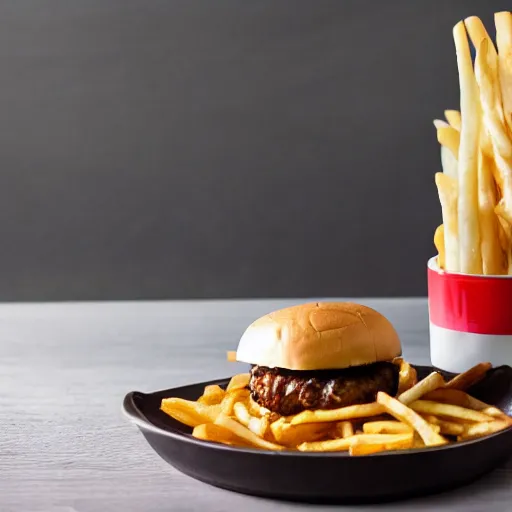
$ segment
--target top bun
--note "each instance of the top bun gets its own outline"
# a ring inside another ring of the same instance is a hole
[[[262,317],[251,324],[244,333],[239,343],[236,356],[237,361],[269,367],[275,367],[293,370],[309,370],[338,369],[391,360],[402,353],[400,340],[393,326],[383,315],[368,307],[354,303],[340,302],[318,302],[299,305],[279,310]]]

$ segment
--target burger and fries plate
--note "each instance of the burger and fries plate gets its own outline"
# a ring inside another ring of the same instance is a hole
[[[377,312],[359,304],[337,302],[304,304],[271,313],[250,324],[230,358],[250,365],[250,371],[225,379],[146,394],[132,391],[124,399],[124,412],[139,428],[151,446],[165,460],[184,473],[215,486],[249,494],[302,501],[381,501],[437,492],[468,483],[503,463],[512,453],[512,367],[487,364],[490,338],[472,351],[462,342],[450,351],[443,342],[441,349],[449,358],[439,365],[451,369],[469,366],[459,353],[466,349],[473,360],[482,355],[483,361],[455,375],[432,367],[412,365],[402,357],[401,342],[392,324]],[[446,110],[446,120],[434,121],[441,149],[443,171],[435,174],[444,223],[435,231],[434,242],[438,250],[437,265],[446,274],[508,278],[512,277],[512,13],[496,13],[496,47],[480,20],[473,16],[456,24],[453,31],[461,96],[461,110]],[[467,293],[453,289],[447,302],[430,297],[445,312],[481,311],[482,294],[477,294],[473,309],[466,307]],[[486,294],[503,308],[499,334],[509,318],[508,306],[511,288],[502,296]],[[471,337],[475,317],[467,318]],[[475,64],[471,60],[470,43],[476,50]]]
[[[512,452],[512,370],[509,366],[492,367],[484,362],[460,374],[452,374],[430,367],[412,365],[402,358],[399,338],[387,319],[370,308],[352,303],[311,303],[275,312],[252,323],[241,338],[237,352],[228,354],[228,359],[252,363],[251,372],[238,374],[229,378],[146,394],[134,391],[125,397],[124,410],[160,456],[182,472],[209,484],[243,493],[291,500],[360,502],[386,500],[437,492],[470,482],[503,462]],[[325,371],[327,356],[338,369]],[[390,369],[394,380],[390,389],[386,376]],[[333,407],[332,399],[346,402],[341,407]],[[362,404],[367,392],[375,398]],[[347,369],[347,360],[360,361]],[[272,368],[263,365],[275,362]]]

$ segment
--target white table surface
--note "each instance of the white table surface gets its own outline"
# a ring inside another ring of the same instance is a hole
[[[231,375],[247,367],[226,362],[226,350],[235,349],[241,333],[252,320],[271,310],[296,303],[288,300],[144,302],[40,304],[0,304],[0,512],[115,512],[207,511],[256,512],[293,510],[389,510],[512,511],[512,461],[472,485],[440,495],[380,506],[334,507],[285,503],[246,496],[208,486],[181,474],[163,461],[153,452],[136,427],[128,422],[121,413],[122,398],[129,390],[150,391]],[[416,364],[429,364],[427,307],[425,299],[359,300],[381,311],[394,323],[402,339],[405,357]]]

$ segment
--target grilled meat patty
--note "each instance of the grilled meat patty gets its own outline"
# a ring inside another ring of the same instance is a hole
[[[260,405],[274,412],[284,415],[292,415],[306,409],[329,409],[375,401],[377,391],[383,391],[393,396],[397,392],[399,367],[390,362],[380,362],[372,364],[337,370],[305,371],[295,371],[278,368],[271,368],[254,365],[251,370],[250,387],[252,398]]]

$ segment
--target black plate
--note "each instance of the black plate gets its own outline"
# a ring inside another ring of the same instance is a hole
[[[192,477],[215,486],[247,494],[298,501],[373,502],[423,495],[450,489],[473,481],[505,461],[512,453],[512,428],[478,439],[446,446],[384,453],[361,457],[351,457],[344,453],[330,453],[276,452],[238,448],[197,440],[190,435],[191,429],[169,417],[159,409],[162,398],[173,397],[195,400],[201,395],[206,384],[226,385],[229,378],[146,394],[131,391],[124,399],[124,411],[139,428],[153,449],[165,460],[180,471]],[[512,410],[512,367],[502,366],[489,371],[485,379],[470,390],[472,395],[511,414]],[[420,379],[432,371],[432,367],[416,366]]]

